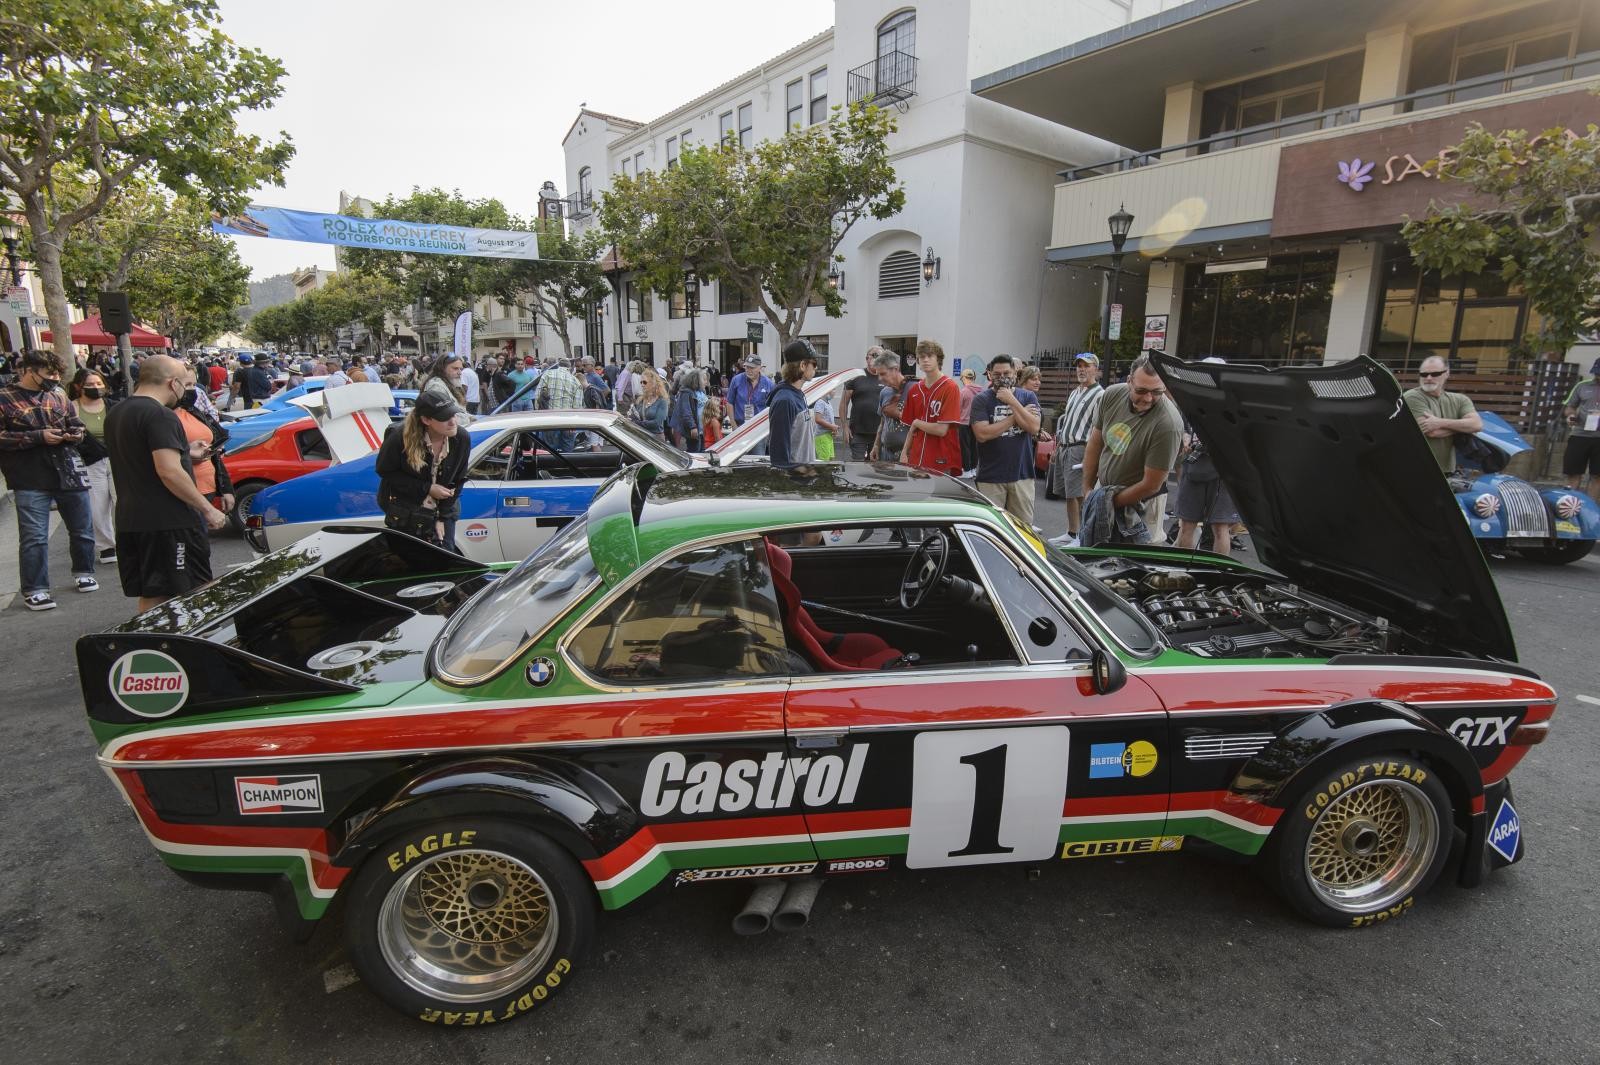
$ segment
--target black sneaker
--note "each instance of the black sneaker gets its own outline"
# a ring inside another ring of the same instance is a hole
[[[99,587],[98,583],[95,577],[91,576],[79,576],[75,578],[77,592],[83,593],[90,593],[98,591]]]
[[[38,611],[43,611],[55,609],[57,605],[55,601],[48,591],[42,591],[27,595],[24,600],[26,606],[29,610]]]
[[[116,548],[107,548],[102,550],[98,554],[98,562],[102,564],[114,564],[117,560]]]

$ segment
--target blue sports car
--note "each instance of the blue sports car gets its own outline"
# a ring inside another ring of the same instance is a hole
[[[1531,448],[1512,427],[1496,414],[1480,411],[1485,427],[1464,446],[1458,445],[1458,471],[1451,479],[1451,487],[1474,535],[1484,550],[1493,552],[1512,551],[1535,561],[1553,564],[1571,563],[1588,555],[1600,537],[1600,506],[1576,489],[1539,487],[1501,471],[1513,455]]]

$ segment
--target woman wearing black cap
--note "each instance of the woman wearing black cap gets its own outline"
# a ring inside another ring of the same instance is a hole
[[[471,437],[455,420],[461,408],[452,400],[432,391],[423,391],[401,425],[389,427],[375,463],[380,480],[378,499],[388,527],[458,552],[455,541],[459,491],[466,480]]]

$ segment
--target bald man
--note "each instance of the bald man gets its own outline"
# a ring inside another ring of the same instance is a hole
[[[113,476],[118,495],[115,518],[119,574],[125,595],[137,598],[140,614],[175,596],[181,595],[212,581],[208,529],[221,529],[227,518],[208,502],[193,480],[193,463],[209,456],[209,445],[189,442],[174,409],[194,383],[193,371],[176,359],[158,354],[141,362],[134,394],[108,412],[105,429]]]
[[[1448,476],[1456,470],[1455,437],[1459,434],[1471,434],[1482,430],[1483,422],[1470,399],[1463,394],[1446,391],[1449,369],[1445,359],[1431,355],[1419,366],[1419,386],[1405,392],[1403,397],[1411,414],[1415,417],[1442,472]]]

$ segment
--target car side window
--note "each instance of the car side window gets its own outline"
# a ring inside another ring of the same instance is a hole
[[[482,482],[497,482],[506,479],[506,472],[516,448],[516,433],[507,433],[492,441],[484,450],[480,457],[469,468],[467,476],[468,480]]]
[[[314,460],[331,461],[331,451],[321,431],[316,428],[309,428],[296,433],[296,440],[297,447],[303,460],[309,461]]]
[[[624,452],[604,435],[594,431],[578,431],[526,430],[518,434],[514,455],[510,456],[509,480],[526,482],[556,480],[603,479],[622,467],[625,461]]]
[[[667,559],[617,597],[573,638],[568,651],[582,667],[604,680],[626,684],[785,675],[792,670],[776,596],[765,554],[754,540],[695,549]]]
[[[1084,638],[1015,559],[987,536],[971,530],[963,530],[961,535],[983,575],[987,579],[1018,645],[1027,660],[1034,664],[1058,664],[1065,661],[1088,660],[1092,652]]]

